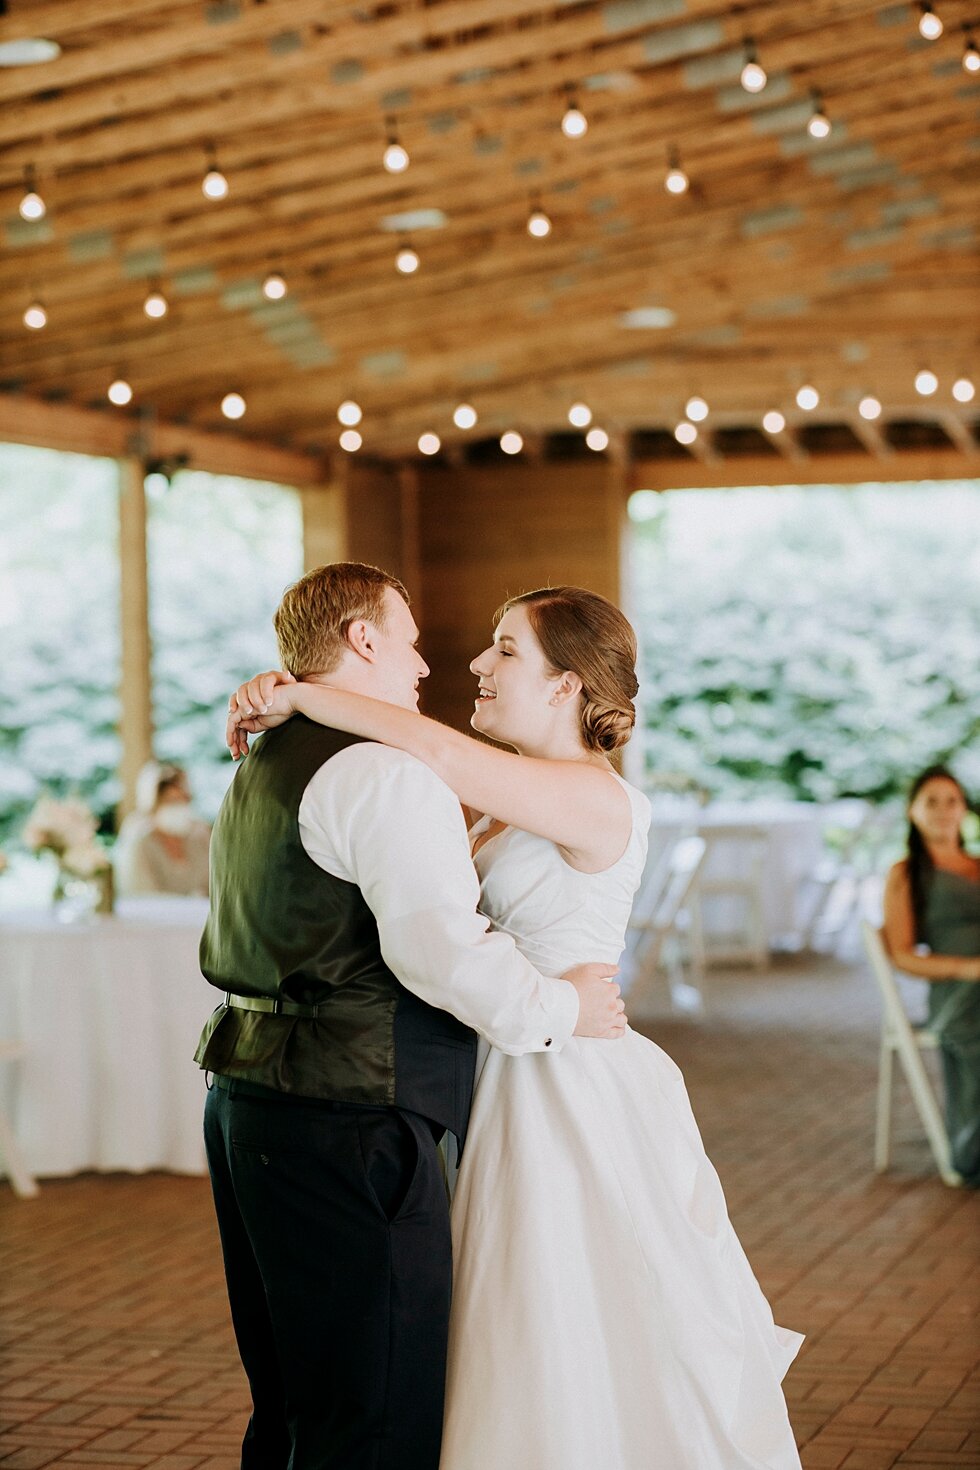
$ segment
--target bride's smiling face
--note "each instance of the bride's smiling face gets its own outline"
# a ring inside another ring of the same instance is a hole
[[[516,605],[505,613],[496,627],[493,644],[470,663],[470,670],[479,678],[479,690],[470,723],[474,729],[501,743],[520,745],[536,742],[553,724],[555,712],[552,702],[562,681],[549,667],[543,650],[522,607]]]

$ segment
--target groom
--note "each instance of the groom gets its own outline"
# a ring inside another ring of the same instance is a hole
[[[201,945],[201,970],[225,997],[204,1028],[195,1059],[214,1076],[205,1109],[205,1136],[234,1328],[254,1403],[242,1450],[242,1470],[438,1470],[451,1279],[448,1204],[436,1143],[447,1129],[462,1139],[472,1099],[477,1031],[510,1055],[559,1050],[572,1034],[609,1038],[622,1034],[622,1005],[605,967],[582,965],[560,980],[543,977],[477,914],[478,889],[458,800],[431,770],[407,754],[296,718],[258,739],[225,797],[211,840],[211,909]],[[318,568],[287,590],[274,618],[283,667],[294,674],[414,709],[427,668],[417,649],[418,634],[403,586],[376,567],[342,563]]]

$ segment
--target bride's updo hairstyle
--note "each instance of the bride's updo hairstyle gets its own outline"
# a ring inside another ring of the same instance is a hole
[[[637,644],[634,630],[622,612],[603,596],[572,585],[539,589],[510,599],[497,611],[496,622],[511,608],[522,606],[555,677],[565,672],[576,673],[583,683],[581,719],[584,742],[589,750],[609,753],[628,742],[635,724],[634,700],[639,689],[636,674]]]

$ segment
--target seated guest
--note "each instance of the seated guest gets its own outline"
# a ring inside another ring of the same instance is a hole
[[[980,1186],[980,862],[966,853],[961,829],[969,807],[964,789],[948,769],[937,765],[923,772],[913,784],[909,799],[908,857],[893,866],[886,881],[884,934],[891,957],[898,969],[929,981],[929,1026],[939,1037],[945,1084],[947,1121],[953,1165],[971,1187]]]
[[[136,791],[136,810],[123,821],[114,853],[117,889],[122,896],[154,894],[208,895],[208,867],[209,827],[194,814],[186,773],[179,766],[151,761],[139,773]]]

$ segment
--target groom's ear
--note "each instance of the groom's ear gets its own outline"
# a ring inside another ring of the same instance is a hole
[[[377,661],[378,653],[378,631],[374,624],[365,619],[355,619],[348,626],[346,633],[346,642],[354,653],[368,662],[373,663]]]

